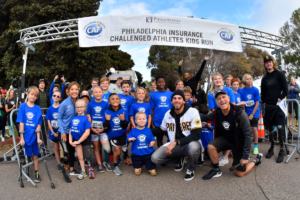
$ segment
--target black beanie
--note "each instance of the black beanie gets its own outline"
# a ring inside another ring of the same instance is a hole
[[[180,95],[183,99],[184,100],[185,100],[184,93],[180,90],[175,90],[172,95],[171,102],[173,98],[175,95]]]

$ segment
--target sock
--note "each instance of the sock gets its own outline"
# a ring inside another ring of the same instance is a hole
[[[114,163],[114,167],[117,167],[119,165],[116,163]]]
[[[109,156],[111,155],[104,150],[105,156],[105,162],[108,163],[109,161]]]
[[[128,152],[127,149],[124,153],[123,151],[123,158],[124,160],[128,158]]]
[[[35,170],[35,174],[38,173],[38,170]]]
[[[258,144],[256,143],[254,143],[254,148],[258,148]]]
[[[221,170],[219,168],[219,162],[215,164],[213,162],[212,164],[213,168],[217,171]]]

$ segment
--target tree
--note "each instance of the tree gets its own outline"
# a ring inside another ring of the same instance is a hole
[[[21,75],[23,63],[22,56],[25,50],[21,45],[16,43],[20,36],[18,30],[36,25],[57,21],[97,15],[101,0],[50,0],[46,1],[32,0],[17,1],[15,0],[0,0],[0,74],[2,78],[0,81],[1,86],[8,86],[12,80]],[[92,78],[99,77],[105,73],[106,69],[113,67],[119,70],[124,70],[131,69],[134,64],[129,54],[119,50],[119,46],[87,48],[79,48],[78,41],[74,39],[40,44],[35,46],[36,52],[29,52],[28,56],[26,74],[26,80],[30,79],[30,85],[36,84],[39,78],[45,78],[50,83],[56,74],[65,75],[68,81],[76,80],[81,84],[81,88],[84,89],[89,86]]]
[[[180,79],[178,72],[178,62],[182,59],[184,60],[182,67],[184,73],[189,72],[194,76],[199,70],[204,58],[206,55],[210,56],[210,60],[208,61],[201,77],[200,84],[203,90],[204,88],[207,94],[210,89],[211,81],[211,75],[215,72],[221,73],[223,77],[229,74],[235,77],[248,73],[252,75],[254,79],[259,78],[264,73],[263,62],[263,57],[269,54],[265,51],[263,51],[252,46],[243,46],[243,52],[241,53],[220,51],[216,50],[183,47],[161,46],[152,45],[150,49],[150,53],[148,60],[147,67],[151,69],[151,76],[154,77],[161,75],[165,76],[167,86],[173,91],[175,88],[175,82]]]
[[[285,41],[284,39],[285,44],[289,45],[290,46],[290,50],[286,51],[284,54],[283,58],[286,64],[287,64],[287,68],[286,69],[290,77],[292,75],[299,77],[300,76],[300,72],[299,68],[300,64],[300,7],[293,12],[291,17],[290,20],[285,23],[284,23],[283,27],[281,27],[279,31],[281,35],[285,37]]]

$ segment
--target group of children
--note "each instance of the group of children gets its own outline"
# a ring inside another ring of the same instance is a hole
[[[123,175],[119,167],[121,151],[123,152],[123,157],[124,163],[133,164],[135,175],[140,175],[144,164],[152,177],[156,175],[156,166],[151,160],[151,156],[154,150],[153,147],[156,140],[158,147],[162,145],[162,137],[155,140],[150,128],[159,127],[166,112],[172,107],[171,100],[172,92],[165,90],[165,81],[163,77],[156,78],[157,91],[151,95],[149,104],[145,102],[146,92],[144,88],[140,88],[136,89],[135,98],[130,95],[130,83],[126,81],[121,82],[121,88],[124,94],[108,93],[109,80],[106,78],[100,79],[100,86],[93,87],[93,96],[92,101],[88,103],[82,99],[78,99],[75,104],[76,116],[72,118],[70,123],[69,142],[75,148],[81,169],[78,179],[82,179],[87,176],[91,179],[95,178],[93,167],[91,163],[92,152],[91,147],[91,142],[96,160],[98,172],[104,172],[104,167],[108,172],[113,170],[116,175]],[[42,115],[40,107],[33,104],[39,94],[37,87],[30,87],[28,91],[28,102],[21,104],[17,120],[20,124],[21,144],[25,150],[25,155],[33,157],[35,169],[35,182],[39,182],[38,165],[37,157],[39,153],[38,145],[42,144],[40,137],[40,129],[42,122]],[[55,155],[58,165],[58,170],[61,171],[59,148],[59,139],[57,118],[61,97],[61,91],[55,91],[52,97],[53,101],[53,105],[49,107],[45,118],[48,120],[49,132],[49,138],[54,145]],[[207,106],[191,102],[190,98],[192,94],[191,89],[188,87],[183,89],[186,99],[186,103],[196,108],[201,112],[207,114],[208,110]],[[212,138],[213,123],[203,124],[202,144],[206,148],[208,143]],[[114,146],[113,157],[113,168],[109,162],[109,158],[112,151]],[[128,154],[128,146],[131,142],[131,160]],[[103,148],[104,155],[103,164],[100,153]],[[203,164],[203,156],[199,157],[199,165]],[[88,173],[85,169],[85,160],[88,165]]]

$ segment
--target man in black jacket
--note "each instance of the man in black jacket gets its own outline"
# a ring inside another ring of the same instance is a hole
[[[184,158],[189,157],[190,161],[184,180],[187,181],[192,180],[194,177],[195,171],[200,153],[201,147],[199,140],[201,137],[202,127],[200,118],[198,110],[189,106],[185,102],[185,98],[183,93],[181,90],[177,90],[173,93],[171,101],[174,106],[168,111],[166,113],[163,119],[161,126],[156,128],[152,130],[153,135],[163,135],[167,132],[170,142],[160,147],[152,154],[151,158],[152,162],[157,164],[162,163],[175,163],[176,165],[174,171],[182,171],[184,164]]]
[[[269,139],[271,143],[271,146],[267,153],[266,158],[271,158],[274,154],[274,145],[273,126],[276,126],[278,130],[278,137],[280,145],[280,149],[276,163],[280,163],[283,162],[284,156],[284,147],[285,125],[285,114],[277,104],[279,102],[287,96],[288,91],[287,82],[285,77],[283,73],[277,70],[275,62],[271,56],[264,56],[264,67],[267,73],[261,80],[261,100],[265,107],[264,123],[267,130],[269,130]]]
[[[188,86],[192,89],[192,96],[196,95],[196,93],[198,82],[199,82],[207,60],[209,60],[209,56],[205,56],[199,71],[197,72],[196,76],[193,77],[188,73],[187,72],[183,74],[181,67],[183,61],[182,59],[179,63],[178,72],[181,76],[183,76],[184,81],[184,85],[185,87]]]
[[[215,133],[215,139],[211,141],[208,145],[208,152],[212,163],[213,169],[207,175],[203,176],[203,180],[208,180],[214,177],[220,177],[222,173],[219,167],[218,158],[218,153],[222,151],[232,150],[234,158],[233,164],[236,168],[236,175],[240,177],[244,176],[252,170],[254,166],[260,164],[262,159],[262,154],[258,154],[257,158],[248,164],[248,160],[251,147],[251,143],[253,139],[253,135],[248,116],[242,108],[230,104],[230,99],[227,94],[226,90],[218,90],[215,96],[216,100],[219,107],[213,112],[208,115],[201,114],[201,119],[204,121],[214,121]],[[240,162],[240,166],[237,166],[239,164]]]

